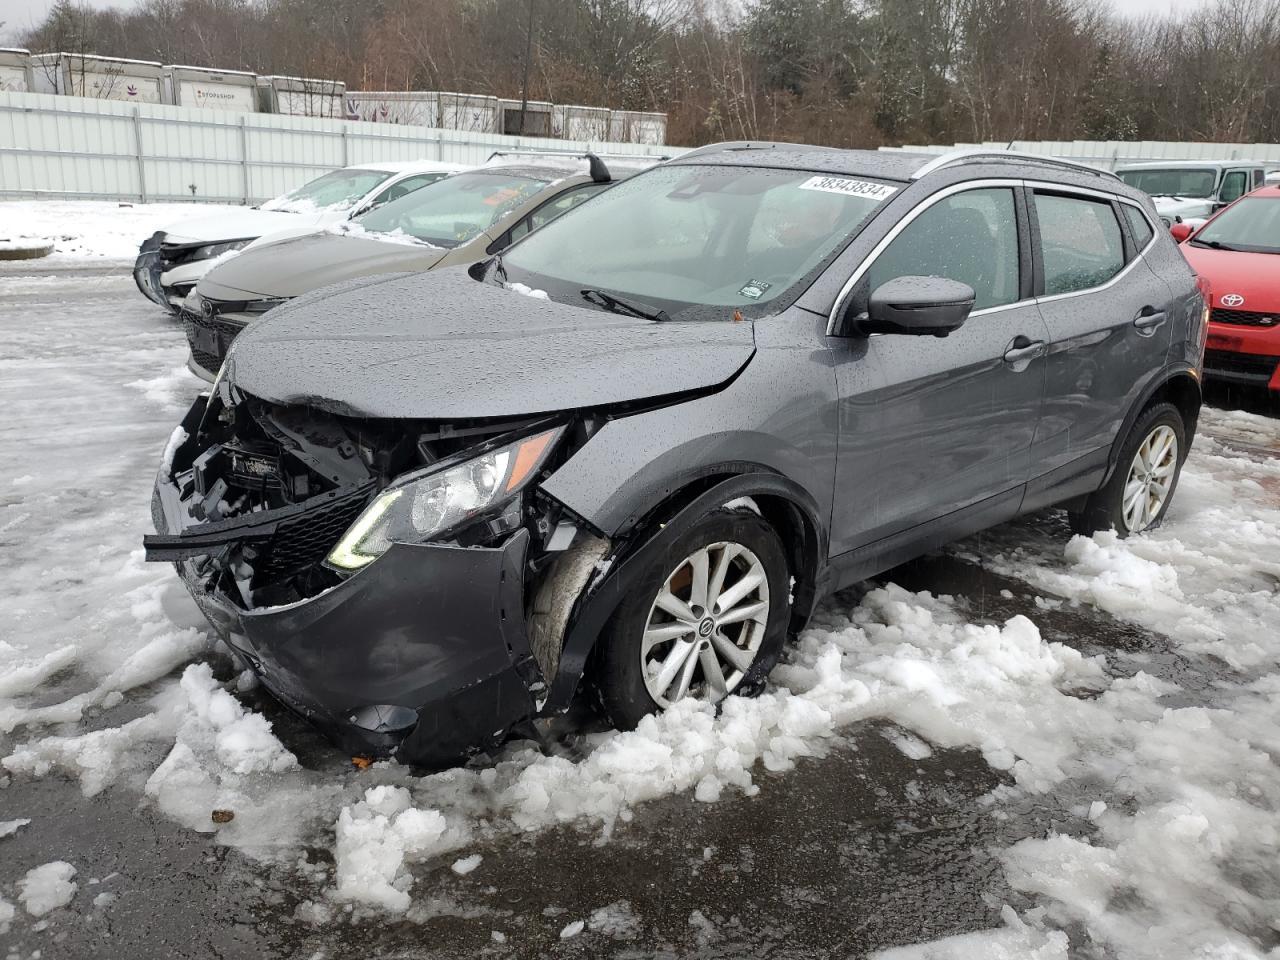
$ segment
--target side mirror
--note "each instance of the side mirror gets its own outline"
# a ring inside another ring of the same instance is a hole
[[[1191,235],[1193,231],[1192,226],[1184,222],[1179,222],[1171,225],[1170,229],[1170,233],[1175,242],[1181,243],[1187,240]]]
[[[884,283],[871,293],[867,313],[846,318],[838,335],[850,336],[874,333],[946,336],[965,322],[974,306],[975,292],[970,286],[961,282],[939,277],[903,276]]]

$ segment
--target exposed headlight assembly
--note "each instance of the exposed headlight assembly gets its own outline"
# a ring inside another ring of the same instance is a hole
[[[249,244],[253,238],[237,240],[205,245],[197,248],[191,253],[190,260],[197,261],[211,259],[233,250],[241,249]]]
[[[557,427],[486,452],[470,460],[443,468],[436,467],[404,476],[383,491],[352,524],[325,559],[332,568],[348,571],[360,569],[387,551],[393,542],[423,543],[511,499],[535,475],[552,449],[563,428]]]
[[[292,298],[265,298],[265,299],[246,301],[243,303],[241,312],[248,314],[260,314],[265,313],[274,308],[288,302]]]

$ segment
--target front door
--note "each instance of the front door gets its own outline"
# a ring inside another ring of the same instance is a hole
[[[969,284],[976,293],[975,309],[963,326],[945,338],[910,335],[882,335],[830,341],[836,358],[839,395],[839,449],[833,510],[831,554],[838,555],[885,540],[911,540],[913,528],[935,521],[934,528],[948,525],[947,518],[983,514],[982,526],[1016,513],[1028,474],[1029,450],[1038,420],[1044,386],[1047,331],[1030,293],[1030,248],[1025,214],[1014,183],[1001,183],[935,195],[872,260],[853,295],[864,298],[879,285],[898,276],[942,276]]]

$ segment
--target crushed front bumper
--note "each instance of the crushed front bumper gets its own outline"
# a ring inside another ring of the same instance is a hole
[[[252,513],[241,522],[193,523],[173,476],[190,466],[183,444],[157,479],[153,509],[158,535],[145,538],[148,559],[173,561],[190,592],[216,631],[281,702],[318,725],[349,754],[394,755],[403,762],[434,767],[457,763],[472,752],[494,746],[533,717],[543,681],[529,648],[524,607],[524,569],[530,534],[520,529],[497,548],[396,544],[372,564],[313,597],[281,606],[251,609],[216,585],[220,579],[217,556],[243,537],[274,536],[276,518]],[[199,400],[182,427],[194,438],[205,404]]]
[[[138,288],[143,295],[159,305],[172,309],[170,302],[161,285],[161,276],[163,268],[161,250],[164,234],[161,230],[145,241],[140,248],[133,271],[133,277]]]

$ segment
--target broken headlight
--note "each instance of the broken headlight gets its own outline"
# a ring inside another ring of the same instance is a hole
[[[217,257],[234,250],[240,250],[252,242],[253,238],[242,239],[204,245],[197,248],[191,253],[189,259],[193,261],[200,261]]]
[[[469,460],[451,466],[407,475],[384,490],[357,518],[325,559],[331,567],[349,571],[361,568],[388,550],[392,542],[423,543],[510,499],[538,472],[563,428],[558,427],[488,451]]]

